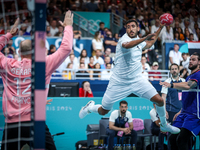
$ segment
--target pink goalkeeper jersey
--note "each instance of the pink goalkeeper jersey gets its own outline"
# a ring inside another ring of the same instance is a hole
[[[0,51],[0,70],[1,68],[0,74],[1,74],[4,86],[3,97],[3,110],[5,118],[5,122],[10,123],[22,121],[30,121],[31,119],[30,115],[31,103],[31,60],[29,59],[24,58],[22,61],[18,61],[14,59],[5,57]],[[64,36],[61,44],[59,49],[54,53],[53,54],[46,57],[46,99],[43,100],[46,101],[47,99],[48,90],[48,86],[50,82],[51,75],[61,64],[69,54],[72,51],[73,33],[72,26],[66,26],[64,32]],[[0,50],[2,50],[12,36],[9,32],[5,35],[0,37]]]

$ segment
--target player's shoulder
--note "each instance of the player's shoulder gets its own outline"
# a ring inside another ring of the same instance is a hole
[[[198,71],[192,74],[191,74],[189,79],[192,78],[190,79],[194,78],[200,80],[200,70],[198,70]]]
[[[198,71],[194,73],[189,76],[190,78],[199,76],[200,74],[200,70],[198,70]]]
[[[116,110],[112,111],[111,115],[116,116],[118,116],[119,110]]]
[[[126,113],[126,115],[127,117],[132,116],[131,112],[127,110]]]
[[[119,40],[119,42],[121,42],[130,41],[131,39],[127,34],[126,32]]]
[[[199,70],[195,73],[199,75],[200,74],[200,70]]]
[[[23,59],[19,61],[13,58],[8,58],[7,60],[7,64],[10,65],[12,65],[12,67],[16,67],[19,68],[19,64],[21,66],[20,64],[23,64],[23,66],[30,66],[31,64],[31,60],[29,59]]]

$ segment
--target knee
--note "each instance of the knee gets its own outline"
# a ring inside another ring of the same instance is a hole
[[[131,131],[131,136],[136,137],[137,137],[137,132],[134,130]]]
[[[163,106],[164,105],[164,101],[162,97],[158,97],[160,98],[156,99],[155,104],[156,102],[157,106]]]
[[[106,110],[102,108],[99,112],[100,115],[105,115],[111,110]]]
[[[115,136],[116,132],[114,130],[110,130],[109,128],[108,135],[108,136],[113,137]]]
[[[136,139],[137,139],[137,132],[134,130],[132,130],[131,133],[131,138]]]

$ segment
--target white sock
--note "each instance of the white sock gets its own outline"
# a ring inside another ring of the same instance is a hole
[[[102,106],[103,105],[98,104],[96,105],[95,105],[88,107],[88,110],[91,112],[98,113],[98,108]]]
[[[167,123],[166,118],[166,112],[164,104],[162,107],[161,105],[161,107],[156,105],[156,110],[158,114],[162,125],[163,125]]]

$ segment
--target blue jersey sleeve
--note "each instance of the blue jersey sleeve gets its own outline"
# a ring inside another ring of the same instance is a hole
[[[199,86],[200,84],[200,70],[192,75],[191,76],[189,79],[190,80],[196,81]]]

